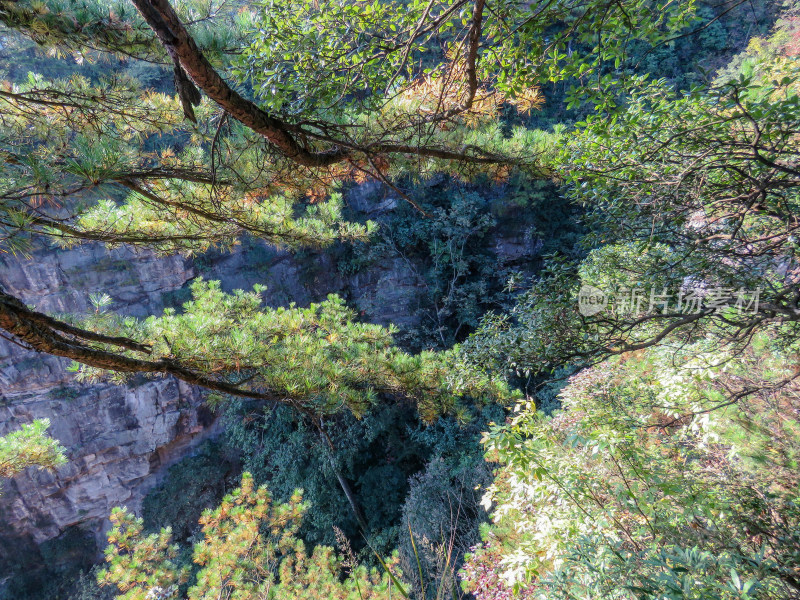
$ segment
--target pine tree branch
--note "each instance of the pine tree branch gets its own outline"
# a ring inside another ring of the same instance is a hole
[[[167,0],[131,0],[173,59],[203,92],[234,118],[265,138],[286,157],[298,164],[309,167],[326,167],[349,159],[355,154],[407,154],[465,162],[491,164],[515,162],[508,157],[475,154],[436,147],[380,142],[364,146],[350,143],[322,134],[310,132],[297,125],[288,123],[269,114],[231,88],[205,57],[170,4]],[[474,102],[478,87],[477,64],[482,28],[485,0],[476,0],[469,32],[466,58],[467,96],[460,105],[431,118],[438,120],[451,118],[470,109]],[[298,142],[298,137],[310,137],[332,144],[335,148],[319,151],[310,150]]]
[[[90,346],[87,342],[97,342],[148,354],[152,353],[148,346],[126,338],[107,336],[73,326],[28,308],[17,298],[0,290],[0,327],[17,339],[29,345],[33,350],[71,359],[87,366],[127,373],[146,373],[171,375],[184,382],[227,394],[242,397],[285,402],[285,399],[273,393],[246,390],[232,384],[214,379],[186,367],[176,360],[166,357],[155,360],[141,359]]]
[[[270,115],[232,89],[208,61],[171,6],[166,0],[132,0],[134,4],[172,58],[181,66],[199,88],[233,117],[264,137],[287,157],[304,166],[317,167],[324,167],[345,159],[349,155],[346,150],[335,150],[323,152],[311,152],[301,147],[289,131],[286,123]]]

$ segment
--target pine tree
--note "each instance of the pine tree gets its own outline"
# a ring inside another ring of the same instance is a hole
[[[405,591],[395,574],[392,560],[383,573],[358,565],[352,557],[338,557],[331,547],[317,546],[310,557],[297,533],[308,506],[298,490],[285,504],[274,504],[265,485],[256,489],[251,475],[244,473],[240,487],[225,497],[216,509],[206,511],[201,518],[203,539],[194,545],[193,562],[200,568],[191,579],[188,566],[179,567],[176,562],[177,546],[170,544],[171,531],[165,529],[156,534],[142,535],[143,523],[124,509],[115,509],[111,516],[113,528],[108,535],[109,545],[106,550],[107,567],[97,577],[102,584],[118,586],[120,600],[151,600],[157,598],[185,598],[189,600],[209,600],[222,597],[240,600],[262,599],[303,600],[321,599],[352,600],[386,599]]]

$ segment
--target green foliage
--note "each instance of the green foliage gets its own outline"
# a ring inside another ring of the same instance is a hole
[[[466,571],[467,585],[483,599],[502,597],[504,588],[525,589],[526,598],[787,598],[794,592],[798,542],[797,466],[800,426],[794,414],[794,379],[785,380],[794,350],[779,350],[770,338],[760,338],[755,350],[733,357],[705,342],[679,349],[660,346],[623,359],[613,359],[572,377],[560,396],[565,410],[547,418],[528,403],[509,423],[491,428],[484,440],[490,457],[504,465],[485,497],[487,507],[494,502],[493,526],[485,535],[484,546],[473,555]],[[747,403],[728,400],[732,389],[747,389]]]
[[[11,477],[30,466],[37,466],[42,468],[51,469],[66,463],[65,451],[58,441],[46,435],[46,431],[50,424],[49,419],[37,419],[31,423],[22,425],[21,429],[0,438],[0,477]]]
[[[190,284],[186,284],[179,288],[163,293],[161,297],[161,302],[164,307],[178,310],[186,303],[192,300],[192,294]],[[196,265],[196,269],[200,270]]]
[[[563,191],[557,183],[549,179],[531,179],[519,174],[510,177],[508,184],[503,186],[501,194],[494,202],[493,211],[497,214],[501,224],[508,226],[523,220],[532,227],[532,233],[538,247],[536,258],[557,254],[580,256],[579,242],[584,232],[580,217],[580,209],[564,195]]]
[[[195,109],[199,124],[183,123],[178,100],[152,89],[172,90],[171,78],[162,65],[109,56],[83,46],[87,39],[76,40],[74,31],[54,34],[53,27],[79,28],[82,36],[101,31],[111,38],[135,37],[148,48],[127,47],[128,54],[161,49],[129,6],[91,2],[65,3],[55,0],[37,8],[4,2],[0,14],[14,22],[16,13],[27,13],[35,24],[34,39],[63,49],[64,42],[77,60],[31,59],[29,70],[10,69],[0,97],[4,118],[0,127],[0,183],[0,244],[16,252],[30,250],[29,234],[44,235],[66,246],[91,240],[147,246],[163,253],[197,253],[213,245],[228,248],[249,231],[283,247],[324,246],[335,240],[364,240],[371,227],[348,224],[341,219],[339,197],[320,199],[314,204],[303,203],[302,198],[315,184],[297,173],[290,179],[264,167],[264,152],[239,125],[228,126],[222,136],[224,122],[208,103]],[[209,41],[207,50],[224,48],[235,41],[226,20],[216,20],[220,9],[204,1],[185,3],[180,7],[197,20],[193,32]],[[4,30],[4,46],[15,58],[32,54],[31,45],[12,30]],[[126,15],[135,21],[135,28],[125,23]],[[100,34],[93,41],[102,46]],[[78,25],[84,17],[92,22]]]
[[[13,555],[4,558],[10,562],[2,564],[4,580],[0,593],[1,600],[42,600],[48,598],[56,598],[68,600],[110,600],[110,596],[99,589],[91,574],[98,550],[93,531],[79,524],[67,527],[56,537],[35,545],[10,533],[2,542],[14,550]]]
[[[533,402],[552,411],[552,380],[543,397],[531,397],[506,424],[492,427],[484,438],[489,458],[503,464],[485,499],[494,521],[463,571],[466,587],[482,600],[508,597],[514,591],[526,598],[703,598],[783,598],[797,595],[798,508],[796,466],[800,439],[795,409],[796,281],[795,213],[798,198],[797,125],[799,115],[797,58],[780,30],[769,42],[755,41],[746,57],[716,83],[676,95],[666,81],[651,83],[631,95],[625,110],[609,118],[598,115],[587,118],[569,140],[558,168],[568,182],[568,195],[586,210],[585,255],[550,257],[547,270],[509,314],[487,317],[478,333],[464,345],[468,357],[489,368],[527,375],[578,372],[558,394],[564,410],[546,416]],[[647,306],[650,289],[679,296],[702,290],[694,310]],[[605,291],[613,302],[601,313],[580,314],[578,300],[582,284]],[[761,290],[760,304],[745,315],[732,307],[737,290]],[[621,292],[638,293],[645,303],[625,309],[615,298]],[[731,303],[719,309],[715,299]]]
[[[480,539],[477,527],[486,519],[486,514],[480,504],[480,488],[488,485],[491,479],[488,467],[476,455],[463,457],[458,461],[451,457],[436,457],[427,464],[425,469],[411,480],[401,519],[406,528],[399,536],[401,564],[415,594],[420,598],[449,598],[459,593],[456,575],[462,564],[463,557]]]
[[[512,299],[508,284],[511,278],[521,279],[521,270],[531,275],[532,257],[546,251],[570,251],[581,230],[574,224],[575,210],[564,200],[560,199],[556,187],[548,180],[536,180],[517,174],[507,182],[465,186],[446,178],[413,191],[413,201],[427,216],[409,204],[402,204],[380,218],[380,226],[372,242],[345,248],[338,257],[339,270],[347,276],[384,261],[401,259],[420,286],[413,326],[402,327],[396,336],[402,347],[445,349],[462,340],[477,327],[483,314],[506,307]],[[521,256],[502,256],[499,247],[510,239],[511,243],[528,245]]]
[[[113,600],[114,596],[113,591],[107,587],[103,588],[97,581],[97,574],[96,576],[97,566],[85,573],[81,573],[74,584],[73,589],[65,600]]]
[[[467,352],[487,364],[526,373],[548,372],[566,363],[590,363],[606,356],[676,338],[707,333],[727,342],[747,343],[752,330],[769,326],[777,316],[786,321],[795,321],[794,284],[788,273],[794,268],[797,252],[795,215],[800,187],[796,134],[800,112],[797,59],[787,52],[763,52],[745,61],[739,74],[711,87],[697,88],[677,96],[664,81],[650,83],[630,96],[626,109],[609,120],[599,114],[586,119],[564,148],[559,169],[568,183],[568,196],[583,207],[588,233],[581,242],[588,257],[562,256],[549,261],[547,270],[508,315],[486,319],[479,334],[466,345]],[[622,292],[640,297],[638,304],[626,307],[617,302],[595,316],[578,313],[578,294],[583,284],[601,289],[613,302]],[[761,299],[751,312],[718,309],[714,299],[731,308],[749,293],[751,297],[758,291]],[[692,309],[676,309],[678,298],[693,296],[701,301]],[[652,299],[661,294],[671,296],[669,307]],[[780,330],[790,339],[796,334],[792,326]]]
[[[109,534],[109,546],[106,551],[109,567],[99,574],[100,581],[118,586],[121,599],[131,600],[158,597],[185,597],[194,600],[228,597],[240,599],[273,598],[290,599],[331,598],[341,600],[388,598],[392,592],[393,583],[388,573],[382,575],[355,564],[346,564],[329,548],[317,547],[310,557],[296,535],[308,506],[297,491],[285,504],[275,505],[265,487],[256,488],[250,475],[245,473],[240,487],[224,498],[218,508],[206,511],[200,520],[205,538],[194,545],[194,562],[201,567],[184,596],[181,586],[187,581],[188,570],[176,568],[172,560],[178,549],[169,543],[171,533],[168,529],[146,537],[142,536],[142,522],[123,509],[115,509],[111,516],[114,527]],[[344,566],[349,570],[342,576]]]
[[[328,453],[317,431],[294,412],[282,407],[262,411],[245,409],[232,404],[226,417],[226,440],[229,445],[240,450],[244,467],[260,483],[268,483],[272,492],[279,501],[286,501],[297,488],[302,486],[305,498],[315,507],[304,519],[302,537],[310,544],[335,544],[333,525],[338,527],[360,544],[358,525],[337,481]],[[367,470],[366,466],[354,473],[347,463],[362,458],[361,453],[371,440],[367,436],[375,430],[373,410],[361,420],[343,419],[356,430],[355,435],[344,435],[339,428],[331,430],[337,450],[334,460],[345,476],[352,481]],[[375,495],[369,494],[363,497],[366,502],[373,503],[365,507],[365,515],[369,518],[372,508],[386,510],[387,503]]]
[[[414,44],[407,56],[385,52],[386,39],[398,37],[397,31],[411,30],[425,11],[426,3],[415,1],[400,3],[317,2],[270,0],[254,4],[253,11],[256,15],[249,36],[250,43],[242,55],[234,72],[239,78],[250,80],[261,102],[269,111],[293,115],[308,115],[323,107],[340,106],[343,98],[373,97],[377,100],[364,108],[378,109],[381,99],[376,92],[384,90],[398,75],[405,79],[425,49],[425,43]],[[459,9],[452,2],[442,2],[435,6],[433,18]],[[320,71],[332,73],[333,77],[319,78]],[[466,11],[462,9],[460,17],[466,18]]]
[[[81,63],[112,56],[115,74],[100,79],[92,69],[85,78],[72,71],[52,78],[31,74],[26,81],[16,80],[0,96],[5,115],[0,132],[0,186],[5,191],[0,209],[1,239],[16,251],[26,251],[25,234],[34,232],[72,243],[88,239],[148,246],[163,252],[201,252],[213,244],[228,248],[245,232],[283,246],[324,245],[336,239],[365,239],[370,229],[342,222],[336,197],[323,200],[336,180],[405,171],[421,178],[443,169],[468,178],[482,171],[505,178],[512,164],[535,169],[559,137],[516,127],[508,132],[496,122],[500,109],[512,104],[525,113],[542,103],[538,88],[542,81],[576,81],[572,101],[590,96],[599,106],[612,106],[628,76],[630,45],[637,40],[652,47],[693,21],[694,1],[652,3],[640,0],[620,4],[556,2],[536,10],[511,3],[490,9],[464,2],[332,2],[273,0],[255,6],[190,0],[173,3],[205,57],[223,74],[230,73],[233,87],[251,88],[268,113],[287,119],[286,127],[297,130],[299,145],[310,150],[332,146],[362,148],[362,155],[348,165],[300,171],[286,158],[264,148],[255,132],[205,101],[198,106],[190,123],[182,122],[178,99],[150,91],[138,60],[161,61],[167,54],[137,12],[121,2],[10,1],[0,4],[3,24],[56,52],[72,53]],[[396,148],[391,166],[369,150],[376,145]],[[476,159],[454,169],[452,155],[474,154]],[[307,194],[316,201],[300,216],[293,211]],[[424,163],[406,148],[428,147]],[[135,63],[121,68],[120,56]],[[420,66],[424,54],[436,57]],[[72,214],[57,213],[66,205]]]
[[[360,420],[344,414],[330,422],[327,428],[335,449],[332,454],[314,427],[295,413],[283,407],[269,408],[261,413],[232,405],[227,417],[226,438],[229,445],[241,451],[244,468],[252,473],[258,482],[268,482],[273,494],[282,501],[290,497],[294,490],[302,485],[305,497],[315,508],[304,520],[302,536],[309,544],[335,544],[333,527],[337,527],[353,539],[357,550],[362,548],[359,526],[339,486],[334,468],[351,482],[366,518],[369,529],[366,533],[374,545],[382,551],[393,547],[400,510],[407,488],[406,479],[423,465],[425,448],[408,438],[407,428],[414,425],[416,415],[406,407],[386,405],[375,407]]]
[[[405,345],[415,348],[448,348],[468,330],[477,325],[480,314],[499,301],[503,275],[500,263],[487,246],[496,224],[486,200],[474,191],[451,190],[447,185],[419,191],[418,205],[429,215],[424,219],[412,206],[402,206],[381,227],[378,241],[356,255],[358,260],[374,262],[381,259],[401,258],[419,280],[423,288],[420,308],[415,314],[420,323],[414,330],[402,333],[400,338]]]
[[[109,545],[106,549],[107,560],[110,564],[108,568],[98,572],[98,581],[102,584],[115,584],[122,593],[119,597],[128,600],[144,600],[149,595],[163,595],[169,597],[177,592],[177,587],[188,579],[188,567],[179,568],[174,561],[178,553],[178,546],[170,544],[171,532],[168,528],[147,536],[142,536],[143,526],[141,520],[128,513],[126,509],[115,508],[112,512],[110,518],[113,527],[108,536]]]
[[[143,21],[135,8],[126,2],[82,0],[48,0],[40,3],[3,2],[0,6],[0,19],[6,28],[19,32],[49,50],[73,55],[80,62],[111,56],[124,60],[131,58],[152,62],[163,58],[165,52]],[[182,0],[176,5],[193,23],[193,33],[210,57],[214,58],[240,41],[236,25],[243,26],[243,21],[232,22],[217,18],[220,10],[207,0]]]
[[[24,233],[47,234],[66,246],[89,240],[144,245],[164,253],[196,253],[215,245],[228,248],[248,231],[282,247],[325,246],[335,240],[365,240],[372,226],[348,224],[341,219],[341,198],[336,195],[314,204],[300,205],[298,187],[241,184],[242,177],[257,178],[263,158],[239,129],[225,138],[225,151],[238,154],[234,173],[212,154],[220,149],[210,145],[215,132],[182,123],[175,100],[148,89],[125,74],[106,76],[96,82],[77,76],[49,81],[30,72],[26,81],[12,85],[8,93],[0,96],[5,117],[0,128],[0,187],[8,192],[20,188],[26,191],[6,196],[0,204],[0,240],[14,250],[26,250]],[[211,106],[197,108],[200,118],[212,119]],[[54,215],[66,203],[72,214],[66,219]],[[38,110],[28,109],[31,102]]]
[[[151,532],[170,527],[175,539],[182,542],[195,533],[198,528],[197,522],[203,510],[217,505],[238,475],[239,470],[236,463],[219,443],[205,442],[197,452],[170,467],[166,479],[146,495],[142,503],[142,518],[146,531]]]
[[[778,3],[764,2],[753,2],[746,5],[732,6],[714,6],[698,2],[695,22],[674,36],[674,40],[652,47],[635,41],[631,50],[631,63],[637,71],[647,73],[654,78],[666,78],[674,90],[683,91],[707,82],[720,67],[724,68],[734,55],[745,48],[751,36],[766,35],[778,12],[783,8]]]
[[[540,597],[741,598],[786,596],[797,583],[797,429],[790,371],[796,327],[775,324],[800,320],[791,273],[796,272],[798,83],[797,58],[773,39],[715,85],[674,95],[674,87],[696,80],[680,67],[682,42],[670,38],[703,24],[697,45],[715,56],[728,50],[732,34],[711,9],[686,1],[500,3],[401,1],[266,0],[257,5],[176,1],[175,8],[214,67],[269,112],[261,120],[286,130],[304,151],[354,152],[332,168],[300,168],[227,112],[203,101],[188,124],[177,99],[165,94],[163,70],[135,61],[103,78],[89,68],[16,76],[0,90],[0,251],[28,252],[35,236],[48,236],[66,246],[88,239],[189,255],[230,248],[249,235],[288,248],[368,241],[376,226],[345,222],[336,182],[369,174],[388,182],[425,180],[438,170],[465,181],[485,172],[501,181],[513,176],[502,203],[466,188],[419,202],[431,218],[408,211],[385,225],[372,257],[398,256],[413,265],[425,287],[423,325],[405,341],[416,348],[449,348],[508,298],[501,285],[508,275],[485,245],[504,219],[535,215],[544,251],[563,253],[508,315],[490,315],[465,349],[409,355],[394,345],[395,329],[362,324],[338,297],[304,308],[263,308],[260,290],[224,294],[218,283],[199,282],[164,301],[184,305],[143,321],[107,313],[110,297],[96,294],[86,327],[126,339],[119,346],[94,336],[87,351],[112,350],[134,371],[162,372],[177,365],[189,381],[232,385],[267,402],[273,414],[241,414],[229,433],[248,466],[287,504],[277,505],[251,478],[201,518],[204,539],[194,544],[194,574],[166,530],[146,536],[142,520],[115,510],[104,581],[118,585],[123,598],[365,598],[391,595],[392,581],[318,545],[309,557],[298,537],[306,507],[293,491],[302,483],[316,508],[305,520],[309,542],[330,542],[331,529],[349,512],[335,480],[353,482],[369,519],[367,535],[381,554],[410,528],[402,559],[417,596],[435,598],[454,593],[453,576],[482,516],[474,490],[487,476],[448,419],[423,432],[409,404],[428,422],[449,411],[465,421],[474,401],[505,401],[514,396],[497,373],[530,376],[661,343],[677,342],[681,351],[652,350],[578,374],[560,395],[568,412],[545,418],[528,404],[509,424],[492,426],[485,442],[503,467],[487,498],[497,501],[496,524],[466,570],[472,589],[484,598],[504,594],[500,579]],[[160,43],[131,7],[112,2],[0,0],[0,21],[56,52],[67,51],[86,63],[108,54],[159,61],[167,57]],[[738,321],[729,313],[708,310],[683,326],[675,315],[583,318],[575,311],[576,294],[584,282],[610,290],[647,284],[678,287],[689,281],[735,289],[765,283],[770,295],[752,321]],[[144,515],[158,526],[172,521],[185,539],[197,509],[215,501],[226,473],[201,455],[145,501]],[[547,82],[586,118],[575,130],[533,131],[522,114],[541,105],[540,86]],[[567,182],[567,194],[588,214],[582,248],[575,243],[583,233],[548,185],[518,176],[533,169]],[[554,408],[553,383],[539,398],[541,407]],[[177,488],[191,496],[189,503],[168,503]],[[753,398],[748,408],[728,400],[732,393]],[[749,355],[756,331],[764,352]],[[105,374],[81,367],[82,378]],[[446,155],[468,153],[463,165]],[[650,82],[647,72],[672,79]]]
[[[464,81],[451,86],[445,81],[452,76],[448,61],[463,69],[464,49],[458,46],[474,15],[472,4],[453,2],[305,2],[273,0],[258,6],[250,33],[252,41],[233,73],[252,82],[264,105],[272,111],[331,119],[330,110],[353,106],[379,114],[389,107],[404,112],[410,109],[428,110],[436,100],[435,93],[424,98],[425,86],[442,86],[444,103],[457,104],[466,94]],[[605,90],[620,83],[619,71],[627,65],[629,45],[635,38],[652,47],[693,20],[694,2],[665,3],[627,2],[624,6],[592,3],[555,2],[533,11],[529,6],[505,2],[485,16],[481,32],[490,51],[483,53],[477,66],[479,82],[507,101],[522,103],[529,90],[544,81],[578,80],[581,91],[575,90],[575,98],[588,94],[599,102]],[[445,56],[424,69],[417,67],[426,52],[437,49]],[[601,74],[602,66],[613,65],[617,72]],[[406,88],[407,95],[391,96]],[[424,78],[416,87],[408,84]],[[582,51],[571,50],[572,43]]]

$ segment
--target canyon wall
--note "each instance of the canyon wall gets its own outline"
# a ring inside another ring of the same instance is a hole
[[[69,463],[52,472],[31,468],[16,477],[0,483],[0,558],[12,558],[19,544],[27,540],[38,543],[57,536],[69,526],[89,522],[99,535],[112,507],[126,504],[136,509],[151,480],[167,464],[181,457],[197,441],[213,432],[214,418],[201,404],[199,392],[172,379],[137,380],[126,386],[78,383],[68,370],[69,360],[32,352],[0,337],[0,434],[5,434],[34,419],[48,417],[51,422],[50,433],[66,447]],[[93,244],[68,250],[40,249],[29,258],[0,255],[0,284],[30,305],[49,313],[67,312],[78,313],[90,310],[89,293],[108,293],[114,300],[113,308],[123,313],[141,317],[161,310],[163,294],[180,287],[195,274],[189,264],[180,257],[162,258],[124,248],[109,250]]]

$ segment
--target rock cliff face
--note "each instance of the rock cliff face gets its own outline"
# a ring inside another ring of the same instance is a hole
[[[51,434],[67,448],[69,463],[52,473],[31,469],[0,485],[0,562],[12,560],[21,543],[31,546],[60,535],[71,526],[80,525],[102,541],[110,509],[123,504],[136,511],[148,490],[159,481],[166,468],[220,429],[215,416],[203,406],[200,391],[171,379],[140,379],[126,386],[76,383],[65,360],[28,351],[0,338],[0,436],[36,418],[51,418]],[[176,305],[188,299],[187,283],[195,276],[221,280],[224,290],[250,289],[254,283],[267,284],[266,304],[274,306],[295,302],[302,306],[332,293],[340,293],[367,321],[413,327],[423,285],[413,267],[401,257],[384,260],[348,277],[341,275],[330,253],[318,252],[299,257],[270,248],[259,242],[246,242],[237,253],[204,257],[197,268],[179,257],[164,258],[123,248],[110,251],[99,245],[88,245],[68,250],[39,250],[31,260],[0,255],[0,284],[41,311],[79,313],[92,310],[89,294],[104,291],[114,299],[113,310],[140,317],[159,313],[165,305]],[[535,245],[523,231],[508,230],[494,238],[494,252],[512,261],[536,253]],[[393,201],[371,204],[357,196],[350,200],[372,217],[394,207]]]
[[[69,463],[52,473],[31,468],[0,487],[0,558],[8,559],[25,539],[38,543],[56,536],[72,524],[87,523],[99,534],[112,506],[127,504],[136,509],[146,490],[166,464],[181,457],[187,449],[214,431],[214,418],[201,406],[199,393],[171,379],[143,380],[137,385],[119,386],[108,384],[86,385],[77,383],[67,369],[69,361],[29,351],[0,338],[0,435],[36,418],[49,417],[52,423],[50,433],[67,448]],[[160,259],[148,253],[135,253],[126,249],[108,251],[99,246],[87,246],[65,251],[38,250],[30,260],[0,256],[0,284],[40,310],[51,312],[81,312],[89,310],[89,293],[106,291],[114,300],[116,309],[139,317],[160,310],[163,294],[184,284],[194,273],[181,258]]]

